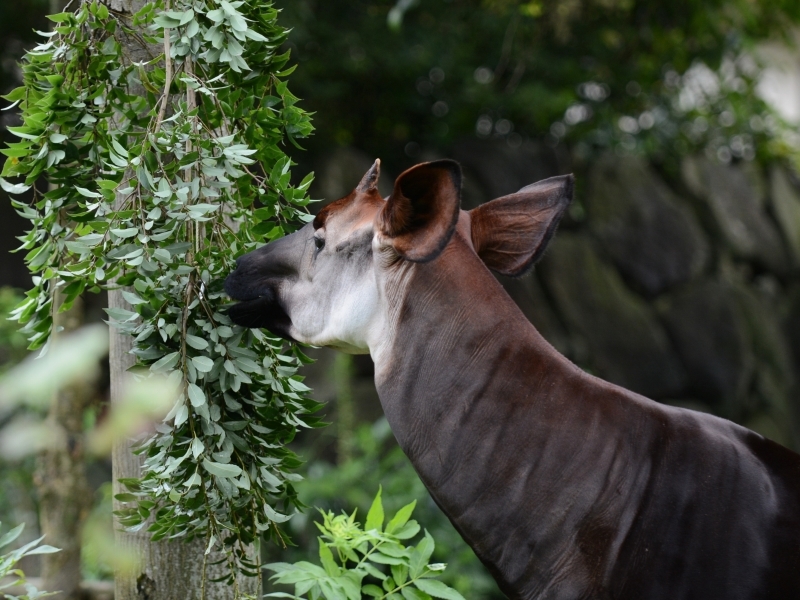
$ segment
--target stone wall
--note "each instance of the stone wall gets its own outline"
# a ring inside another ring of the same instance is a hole
[[[800,409],[800,184],[784,166],[720,165],[702,156],[684,158],[680,171],[669,177],[642,158],[607,155],[576,169],[576,199],[545,256],[531,275],[517,279],[502,278],[503,284],[541,333],[559,350],[589,372],[662,402],[707,411],[732,419],[795,449],[800,441],[797,415]],[[454,147],[450,155],[461,162],[465,173],[463,204],[468,208],[516,190],[533,181],[572,170],[566,160],[548,148],[531,143],[512,150],[503,143],[470,141]],[[349,191],[369,164],[371,158],[351,149],[331,155],[319,170],[318,194],[332,200]],[[358,386],[364,411],[374,415],[376,397],[367,384]],[[363,384],[371,375],[368,363],[356,359]],[[382,177],[386,194],[392,179],[390,164]]]

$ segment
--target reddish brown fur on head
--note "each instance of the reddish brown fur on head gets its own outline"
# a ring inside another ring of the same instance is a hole
[[[380,174],[380,159],[376,160],[353,191],[348,195],[333,202],[322,208],[313,220],[313,228],[316,230],[324,227],[329,216],[343,211],[350,208],[355,220],[363,220],[359,217],[372,216],[371,212],[367,211],[362,216],[357,212],[369,206],[376,207],[383,207],[383,202],[377,188],[378,181]]]

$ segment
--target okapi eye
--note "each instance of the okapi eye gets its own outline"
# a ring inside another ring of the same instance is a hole
[[[325,242],[324,238],[316,237],[315,235],[314,239],[313,237],[316,250],[319,251],[324,247],[325,243]]]

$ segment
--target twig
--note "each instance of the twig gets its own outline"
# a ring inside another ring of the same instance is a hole
[[[166,113],[166,109],[170,94],[169,91],[171,86],[172,76],[171,46],[170,33],[170,29],[164,28],[164,45],[165,67],[165,78],[164,91],[161,100],[161,104],[154,128],[154,133],[158,133]],[[170,10],[170,1],[167,0],[165,4],[165,10]]]

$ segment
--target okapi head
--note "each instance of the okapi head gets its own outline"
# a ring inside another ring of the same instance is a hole
[[[377,160],[355,189],[348,195],[324,207],[313,221],[298,231],[237,259],[237,269],[226,279],[226,292],[238,302],[229,313],[234,322],[249,327],[263,327],[287,339],[354,353],[373,352],[382,345],[393,328],[392,301],[420,265],[430,263],[447,252],[466,252],[479,257],[488,268],[505,275],[517,276],[526,272],[542,254],[572,196],[573,176],[554,177],[525,187],[515,194],[499,198],[470,211],[460,210],[461,169],[458,163],[446,159],[414,166],[397,177],[392,194],[384,200],[377,189],[381,161]]]

